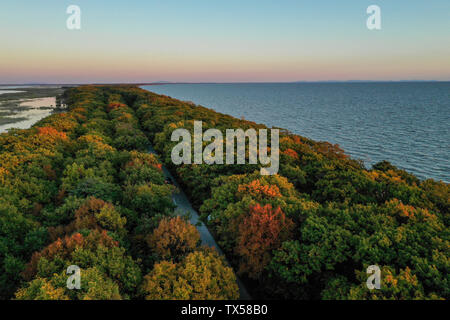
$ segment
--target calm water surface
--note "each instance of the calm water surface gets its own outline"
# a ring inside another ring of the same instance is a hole
[[[339,144],[350,156],[363,160],[368,167],[381,160],[386,160],[423,178],[432,178],[450,183],[450,135],[449,131],[450,115],[450,82],[440,83],[417,83],[310,83],[288,84],[179,84],[146,86],[142,88],[161,94],[165,94],[178,99],[191,101],[222,113],[268,125],[281,127],[315,140],[327,141]]]

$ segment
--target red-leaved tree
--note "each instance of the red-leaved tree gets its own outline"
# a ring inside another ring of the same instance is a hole
[[[285,216],[284,212],[279,207],[274,210],[270,204],[263,207],[258,204],[250,208],[250,212],[248,216],[244,218],[242,222],[239,226],[239,234],[237,244],[235,248],[235,253],[240,256],[239,272],[248,274],[249,277],[256,279],[260,276],[266,265],[270,262],[272,254],[272,250],[279,248],[282,242],[291,238],[294,225],[293,221]]]

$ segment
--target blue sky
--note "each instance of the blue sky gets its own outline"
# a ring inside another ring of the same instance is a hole
[[[397,0],[287,1],[245,0],[121,1],[86,0],[74,1],[49,0],[32,1],[2,1],[0,5],[0,42],[2,46],[0,53],[0,83],[41,82],[139,82],[164,80],[177,81],[271,81],[368,79],[377,80],[425,79],[450,80],[450,0],[416,1]],[[371,31],[366,28],[366,8],[373,3],[381,8],[382,30]],[[78,5],[82,11],[81,30],[66,30],[66,8],[72,4]]]

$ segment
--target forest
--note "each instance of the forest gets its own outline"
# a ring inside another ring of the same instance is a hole
[[[67,89],[63,97],[69,110],[43,119],[27,130],[12,130],[0,135],[0,299],[39,300],[197,299],[239,299],[236,274],[243,280],[252,297],[262,299],[447,299],[450,295],[449,185],[442,182],[423,180],[384,161],[367,170],[360,161],[349,158],[337,145],[312,140],[280,129],[280,167],[277,175],[261,176],[259,164],[172,164],[171,149],[178,143],[170,141],[172,132],[179,128],[189,129],[193,135],[194,121],[202,121],[204,129],[215,128],[225,133],[226,129],[268,129],[264,125],[218,113],[210,109],[149,92],[134,86],[118,85],[114,86],[83,86]],[[231,266],[214,249],[201,246],[199,231],[185,217],[176,215],[171,197],[176,188],[166,182],[162,170],[163,165],[169,169],[187,194],[225,254]],[[81,290],[68,290],[66,268],[75,264],[82,269]],[[368,290],[366,268],[376,264],[381,268],[382,282],[380,290]],[[150,144],[159,155],[148,153]]]

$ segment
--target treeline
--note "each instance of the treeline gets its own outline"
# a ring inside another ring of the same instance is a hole
[[[244,279],[254,297],[288,299],[441,299],[449,297],[450,280],[449,188],[448,184],[431,180],[422,181],[413,175],[397,168],[384,160],[368,171],[360,162],[350,159],[338,146],[323,142],[317,142],[282,130],[280,138],[280,173],[274,176],[261,176],[257,165],[189,165],[173,166],[170,152],[177,142],[171,142],[171,133],[178,128],[193,130],[193,120],[203,121],[203,130],[210,128],[220,129],[224,134],[226,129],[266,128],[265,126],[218,113],[212,110],[132,87],[117,87],[112,90],[121,96],[134,110],[145,133],[161,156],[164,163],[170,168],[200,212],[234,267]],[[382,285],[380,290],[368,290],[366,268],[371,265],[378,265],[382,271]]]
[[[161,164],[155,156],[148,153],[149,140],[141,129],[139,120],[130,102],[134,103],[131,95],[116,88],[87,86],[67,90],[63,96],[69,107],[69,112],[56,114],[44,119],[28,130],[13,130],[0,136],[0,299],[53,299],[57,300],[76,299],[84,300],[111,299],[237,299],[239,295],[234,272],[214,250],[200,246],[200,236],[196,228],[184,218],[175,216],[171,197],[174,187],[165,182]],[[67,289],[67,268],[72,265],[81,267],[81,290]]]

